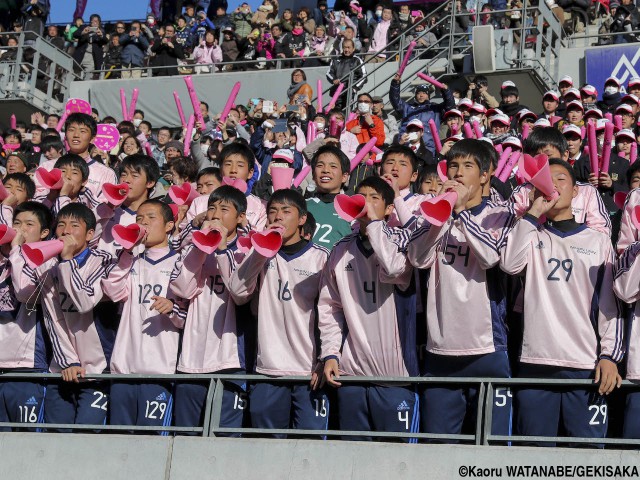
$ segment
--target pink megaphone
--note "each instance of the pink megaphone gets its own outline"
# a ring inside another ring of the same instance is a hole
[[[524,161],[524,167],[530,183],[548,199],[551,200],[558,197],[558,192],[556,191],[552,180],[548,159],[546,155],[538,155],[534,157],[527,156]]]
[[[334,207],[339,217],[348,222],[350,222],[367,214],[366,198],[362,195],[358,194],[351,196],[344,194],[337,194],[334,200]]]
[[[169,188],[168,194],[175,204],[180,205],[190,205],[196,198],[200,196],[198,192],[193,187],[190,182],[185,182],[180,186],[174,185]]]
[[[130,189],[129,185],[125,183],[116,184],[108,183],[103,184],[103,192],[104,196],[110,204],[114,206],[118,206],[122,204],[126,199]]]
[[[247,182],[239,178],[234,179],[230,177],[225,176],[224,178],[223,176],[222,184],[231,186],[239,190],[243,193],[246,193],[248,187]]]
[[[614,202],[618,207],[620,210],[624,209],[624,206],[628,192],[624,192],[620,191],[614,194],[613,198]]]
[[[173,215],[174,221],[177,221],[179,213],[179,206],[175,204],[169,204],[169,206],[171,210]]]
[[[518,170],[521,174],[522,178],[527,182],[529,182],[533,176],[537,173],[539,169],[538,165],[542,164],[546,161],[548,161],[548,157],[544,154],[540,154],[535,157],[533,157],[527,154],[525,154],[520,157],[518,164]]]
[[[447,161],[445,160],[441,160],[437,165],[437,172],[439,177],[442,182],[444,182],[448,180],[447,171]]]
[[[112,236],[117,243],[127,250],[130,250],[142,240],[146,233],[145,228],[135,223],[127,226],[119,225],[114,225],[112,229]]]
[[[44,241],[22,244],[22,253],[28,265],[34,269],[60,254],[63,250],[64,244],[61,240],[47,240],[49,241]]]
[[[10,243],[15,237],[17,232],[12,228],[6,225],[2,224],[0,224],[0,245],[4,245]]]
[[[54,168],[49,171],[42,167],[38,167],[35,172],[35,176],[41,185],[50,190],[58,190],[62,188],[64,181],[62,178],[62,172],[60,169]]]
[[[636,205],[633,209],[630,216],[633,224],[637,230],[640,230],[640,205]]]
[[[450,217],[458,197],[457,193],[454,191],[450,191],[443,194],[427,200],[420,204],[420,209],[424,218],[432,225],[437,226],[442,226]]]
[[[259,254],[265,257],[270,258],[274,256],[282,246],[282,230],[278,229],[269,229],[262,232],[256,232],[250,236],[250,240],[253,247]]]
[[[251,237],[256,231],[250,231],[247,235],[243,236],[238,236],[236,242],[237,250],[242,253],[246,253],[250,250],[252,246]]]
[[[10,193],[4,186],[0,181],[0,202],[6,199],[10,194]]]
[[[194,231],[192,235],[192,243],[201,251],[209,255],[213,253],[218,247],[222,241],[222,236],[221,232],[215,229],[210,230]]]
[[[287,167],[272,167],[270,171],[271,172],[272,182],[274,192],[278,190],[286,189],[290,188],[293,179],[294,173],[294,169]]]

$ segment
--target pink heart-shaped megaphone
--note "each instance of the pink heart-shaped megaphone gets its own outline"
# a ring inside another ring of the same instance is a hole
[[[438,226],[442,226],[450,217],[458,196],[455,191],[450,191],[425,201],[420,204],[420,208],[423,216],[431,225]]]
[[[337,194],[334,200],[334,207],[339,217],[348,222],[350,222],[367,214],[366,200],[363,195],[358,194],[351,196],[344,194]]]
[[[10,192],[6,189],[2,183],[0,183],[0,202],[7,198],[10,194]]]
[[[64,244],[61,240],[47,240],[49,241],[44,241],[22,244],[22,253],[28,265],[32,268],[36,268],[60,254],[63,250]]]
[[[186,182],[179,186],[174,185],[169,188],[168,194],[175,204],[180,205],[190,205],[198,196],[199,198],[199,193],[195,190],[190,182]]]
[[[441,160],[437,165],[437,169],[438,175],[441,181],[444,182],[448,180],[447,171],[447,161],[445,160]]]
[[[243,180],[238,178],[234,179],[230,177],[224,176],[222,182],[223,185],[228,185],[238,189],[239,190],[243,193],[246,193],[248,187],[247,183]]]
[[[262,232],[256,232],[250,237],[252,245],[259,254],[265,257],[270,258],[274,256],[282,246],[282,230],[269,229]]]
[[[0,245],[4,245],[10,243],[15,237],[17,232],[12,228],[4,224],[0,224]]]
[[[107,152],[111,150],[118,145],[120,138],[120,133],[115,125],[107,124],[98,124],[97,129],[97,133],[95,138],[93,142],[95,146],[104,151]]]
[[[250,231],[247,235],[243,236],[238,236],[236,243],[237,245],[237,250],[242,253],[245,253],[249,252],[252,246],[251,238],[255,231]]]
[[[114,206],[118,206],[123,203],[126,199],[129,192],[130,188],[128,184],[124,183],[117,184],[105,183],[103,186],[103,194],[109,203]]]
[[[541,154],[534,157],[525,154],[523,165],[523,174],[534,187],[539,191],[548,199],[552,199],[557,197],[558,193],[555,189],[551,175],[548,157],[545,155]]]
[[[125,249],[130,250],[142,240],[146,233],[145,228],[135,223],[127,226],[119,225],[114,225],[112,229],[112,235],[115,241]]]
[[[201,251],[205,253],[210,255],[217,249],[220,244],[222,240],[222,234],[216,229],[210,230],[194,231],[192,235],[192,243]]]
[[[177,221],[179,213],[179,206],[175,204],[169,204],[169,206],[172,211],[174,221]]]
[[[80,99],[73,98],[69,99],[65,106],[65,111],[67,114],[78,113],[83,113],[88,115],[92,115],[92,110],[91,106],[87,101]]]
[[[274,192],[278,190],[286,189],[290,188],[293,179],[294,173],[294,169],[287,167],[271,167],[270,173],[271,171],[272,183]]]
[[[624,206],[628,192],[624,192],[620,191],[614,194],[613,198],[614,202],[618,207],[621,211],[624,207]]]
[[[61,189],[64,183],[62,176],[62,172],[60,169],[54,168],[49,171],[42,167],[38,167],[35,172],[35,176],[39,183],[49,190],[57,190]]]

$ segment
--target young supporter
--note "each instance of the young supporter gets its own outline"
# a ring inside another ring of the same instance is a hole
[[[43,270],[29,268],[21,255],[21,245],[27,242],[35,242],[44,240],[48,237],[53,220],[50,210],[40,203],[29,201],[18,205],[13,212],[12,226],[17,232],[11,244],[2,248],[0,260],[2,286],[0,290],[2,297],[0,329],[0,368],[4,372],[27,372],[42,373],[48,370],[51,357],[51,346],[45,326],[40,303],[41,298],[38,286]],[[0,422],[35,423],[43,421],[45,386],[44,381],[0,381]]]
[[[442,192],[453,191],[457,195],[451,218],[440,227],[426,224],[412,235],[408,248],[408,259],[415,268],[430,268],[427,292],[426,316],[427,328],[427,345],[423,373],[428,376],[457,377],[490,377],[507,378],[511,375],[507,351],[506,300],[499,264],[505,238],[515,219],[509,208],[492,202],[484,196],[485,186],[490,180],[491,158],[485,145],[478,140],[466,139],[457,142],[447,155],[447,175],[449,179],[443,183]],[[423,388],[421,416],[423,430],[428,433],[460,434],[465,416],[476,416],[477,389],[472,387],[453,387],[434,385]],[[492,426],[492,433],[506,435],[510,434],[511,394],[509,388],[499,388],[494,391]],[[475,314],[470,318],[466,313],[471,305]]]
[[[415,189],[418,194],[423,195],[437,195],[441,190],[443,183],[438,174],[436,166],[425,166],[419,173],[417,181],[415,183]]]
[[[337,394],[340,429],[358,431],[416,432],[418,428],[418,398],[413,388],[408,386],[385,386],[373,384],[340,384],[339,379],[341,375],[404,377],[418,375],[415,330],[415,288],[412,269],[405,256],[406,233],[388,228],[385,221],[393,210],[394,191],[388,183],[377,177],[368,177],[359,184],[357,192],[366,198],[367,214],[359,219],[359,232],[347,236],[335,245],[324,268],[318,305],[318,323],[321,341],[321,358],[324,362],[324,379],[332,386],[337,387]]]
[[[400,145],[393,145],[385,150],[382,159],[380,169],[380,176],[390,184],[394,191],[394,208],[387,223],[389,227],[417,228],[417,219],[421,219],[419,203],[424,199],[422,195],[412,193],[411,186],[418,176],[418,163],[416,155],[410,148]]]
[[[113,170],[90,157],[90,150],[92,143],[96,136],[97,132],[97,125],[95,120],[89,115],[81,113],[72,113],[67,118],[65,125],[65,135],[68,146],[68,153],[74,154],[78,155],[86,161],[89,168],[89,176],[86,188],[91,191],[93,197],[100,201],[106,200],[102,194],[102,185],[105,183],[116,183],[116,176]],[[48,190],[36,180],[36,198],[46,197]],[[42,163],[42,167],[48,170],[54,168],[55,160],[51,160]]]
[[[110,255],[99,250],[89,248],[89,242],[93,237],[97,221],[93,213],[86,205],[71,202],[60,210],[56,219],[55,236],[65,244],[59,258],[54,259],[43,282],[43,297],[42,302],[46,326],[53,344],[53,360],[49,368],[51,372],[61,374],[63,382],[48,384],[45,400],[45,422],[53,424],[88,424],[99,425],[106,422],[108,405],[108,386],[106,382],[79,382],[87,374],[100,374],[108,371],[110,359],[118,323],[118,319],[95,316],[94,308],[103,297],[101,282],[112,259]]]
[[[78,202],[92,209],[98,205],[98,202],[93,195],[90,190],[86,188],[89,174],[89,168],[82,157],[72,154],[66,154],[59,158],[53,167],[61,170],[64,183],[61,189],[57,190],[50,190],[43,202],[51,207],[54,214],[57,214],[66,204]]]
[[[317,150],[311,161],[312,175],[316,188],[314,195],[306,200],[307,209],[314,217],[316,221],[316,229],[313,238],[313,242],[330,250],[341,239],[352,232],[349,223],[337,216],[334,205],[334,199],[341,191],[343,186],[349,177],[350,162],[346,155],[337,147],[332,145],[326,145]]]
[[[112,354],[110,368],[113,374],[175,374],[179,347],[180,331],[183,327],[186,316],[183,302],[168,289],[170,278],[179,254],[169,248],[168,237],[174,226],[173,214],[169,206],[157,200],[147,200],[138,207],[135,222],[146,230],[141,242],[145,248],[143,254],[135,255],[125,248],[119,254],[117,262],[102,281],[103,292],[113,301],[122,303],[122,315]],[[167,382],[149,383],[115,382],[111,384],[110,423],[114,425],[165,426],[171,425],[173,405],[172,385]]]
[[[282,236],[282,246],[271,259],[253,248],[231,277],[229,289],[236,303],[243,304],[251,299],[257,303],[258,319],[258,350],[256,368],[257,373],[272,376],[298,375],[303,376],[314,374],[312,385],[289,384],[259,382],[251,387],[249,407],[253,427],[261,428],[288,429],[327,429],[329,404],[323,389],[316,389],[320,380],[318,374],[323,365],[318,360],[316,331],[317,325],[316,303],[319,294],[321,273],[329,254],[328,250],[302,238],[302,228],[306,221],[306,207],[304,198],[292,188],[275,191],[267,206],[268,228],[280,227]]]
[[[196,189],[200,195],[209,195],[221,185],[222,179],[220,168],[215,167],[208,167],[200,170],[197,175],[196,182]]]
[[[202,230],[217,229],[221,234],[222,240],[215,253],[208,255],[194,246],[187,247],[173,269],[169,288],[175,295],[190,301],[187,314],[177,369],[178,373],[245,373],[244,328],[248,319],[237,317],[235,304],[230,296],[228,287],[232,272],[243,257],[236,245],[238,228],[245,222],[247,200],[243,193],[230,186],[221,186],[210,195],[206,219],[201,226]],[[208,385],[195,382],[180,382],[175,388],[175,426],[202,426]],[[245,382],[225,382],[220,427],[241,428],[246,401]]]
[[[548,200],[536,190],[534,201],[509,234],[506,245],[501,255],[501,268],[511,275],[522,274],[526,277],[526,294],[524,298],[524,331],[518,376],[535,378],[592,379],[600,385],[595,396],[593,390],[575,387],[565,390],[526,387],[520,388],[516,394],[517,410],[517,429],[519,434],[557,437],[560,419],[568,436],[599,438],[605,436],[608,422],[605,396],[622,382],[616,365],[624,355],[622,319],[618,302],[613,293],[613,273],[614,253],[609,236],[576,221],[571,201],[579,194],[572,166],[562,160],[553,158],[549,161],[551,177],[558,198]],[[541,224],[543,215],[547,220]]]

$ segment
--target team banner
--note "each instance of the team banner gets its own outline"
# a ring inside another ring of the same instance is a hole
[[[640,47],[636,44],[631,44],[627,45],[617,45],[609,47],[598,47],[585,50],[586,83],[596,86],[600,86],[604,85],[606,79],[611,76],[615,77],[620,81],[622,85],[626,85],[629,79],[636,77],[640,77]]]

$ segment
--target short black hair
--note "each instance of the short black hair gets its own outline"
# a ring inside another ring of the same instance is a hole
[[[302,234],[305,235],[309,235],[312,237],[315,233],[317,223],[314,216],[313,215],[310,211],[307,211],[307,216],[305,222],[302,227]]]
[[[393,204],[395,196],[395,193],[392,187],[383,179],[379,177],[373,176],[369,176],[363,180],[357,185],[356,190],[357,194],[361,189],[365,187],[369,187],[382,196],[384,202],[386,207]]]
[[[34,214],[40,224],[40,230],[51,229],[53,222],[53,216],[51,210],[39,202],[32,201],[28,201],[16,206],[13,210],[13,221],[20,213],[29,212]]]
[[[383,155],[381,162],[384,163],[387,157],[391,154],[400,154],[406,156],[410,160],[412,167],[412,172],[416,172],[418,169],[418,159],[414,151],[409,147],[405,145],[393,144],[386,149]]]
[[[334,155],[339,160],[342,172],[341,174],[350,173],[350,160],[347,156],[339,147],[332,145],[324,145],[317,150],[313,156],[311,161],[311,165],[314,170],[321,155],[328,154]]]
[[[60,210],[56,218],[56,224],[63,218],[72,218],[81,220],[85,223],[87,231],[96,229],[97,222],[95,215],[92,210],[82,203],[75,202],[73,203],[69,203]]]
[[[222,185],[211,193],[208,200],[208,206],[209,206],[219,201],[227,202],[233,204],[238,213],[239,214],[246,213],[247,209],[247,199],[243,192],[242,192],[236,188],[229,185]]]
[[[510,85],[502,88],[500,93],[502,98],[504,98],[507,96],[514,95],[518,97],[519,97],[519,89],[515,86],[510,86]]]
[[[190,157],[179,157],[172,160],[170,164],[170,168],[181,178],[189,182],[195,182],[197,178],[198,174],[198,164],[195,160]]]
[[[24,173],[14,173],[10,174],[7,174],[2,181],[4,186],[9,180],[13,180],[25,188],[27,195],[28,200],[32,199],[35,195],[36,187],[34,182],[28,174]]]
[[[559,158],[550,158],[548,162],[549,162],[550,167],[552,165],[558,165],[566,169],[569,174],[571,178],[572,184],[574,186],[576,185],[577,181],[574,169],[573,168],[569,163]]]
[[[562,156],[564,156],[568,149],[568,144],[566,138],[557,128],[551,127],[540,127],[532,130],[528,137],[523,143],[523,149],[524,153],[534,156],[542,149],[548,146],[556,147]]]
[[[228,156],[236,154],[244,158],[248,165],[248,170],[253,170],[255,167],[255,157],[253,152],[251,148],[247,145],[243,143],[237,142],[232,142],[224,147],[220,153],[218,158],[218,162],[221,166]]]
[[[627,185],[630,189],[631,187],[632,176],[640,171],[640,162],[635,162],[631,165],[630,165],[626,172],[626,175]]]
[[[123,121],[119,123],[117,127],[118,131],[121,135],[126,134],[135,137],[135,127],[133,123],[129,121],[125,120],[123,120]]]
[[[4,136],[5,138],[9,136],[15,136],[20,140],[22,135],[20,131],[16,129],[8,129],[4,134]]]
[[[140,114],[143,118],[143,120],[145,116],[144,111],[143,111],[139,109],[135,109],[134,111],[134,115],[136,114]]]
[[[414,184],[416,191],[419,191],[421,185],[424,181],[430,177],[435,176],[439,178],[437,169],[437,165],[426,164],[419,170],[419,174]]]
[[[485,141],[481,141],[481,142],[486,150],[490,157],[491,166],[492,166],[494,170],[497,168],[499,160],[499,156],[497,151],[492,145]]]
[[[267,212],[274,203],[290,205],[294,206],[298,211],[300,216],[307,215],[307,209],[306,202],[303,196],[296,190],[290,188],[288,189],[281,189],[274,192],[268,202],[267,207]]]
[[[61,153],[64,149],[64,145],[62,141],[59,136],[56,137],[49,135],[45,136],[44,135],[40,144],[40,150],[43,154],[48,151],[52,148]]]
[[[454,144],[446,155],[447,165],[455,158],[463,158],[470,157],[475,161],[479,168],[481,173],[488,173],[490,168],[491,161],[491,157],[485,145],[486,145],[484,141],[473,139],[462,139]]]
[[[65,130],[71,126],[72,124],[76,124],[88,127],[91,131],[91,136],[95,137],[97,133],[97,123],[92,116],[84,113],[74,112],[68,116],[65,122]]]
[[[220,168],[216,167],[207,167],[200,170],[197,175],[196,181],[200,180],[203,176],[211,175],[215,177],[219,182],[222,182],[222,176]]]
[[[65,154],[58,159],[53,167],[60,169],[63,167],[69,166],[73,168],[77,168],[81,171],[82,177],[83,182],[88,180],[89,176],[89,168],[87,162],[83,158],[76,154]]]
[[[148,199],[141,204],[139,208],[145,205],[154,205],[159,207],[161,211],[162,216],[165,222],[165,224],[170,222],[174,222],[175,220],[173,212],[167,203],[165,203],[157,199]]]
[[[143,120],[140,124],[138,128],[143,124],[147,126],[150,131],[152,129],[152,125],[149,121],[145,120]]]
[[[126,169],[132,170],[138,173],[144,172],[148,182],[157,182],[160,177],[160,168],[154,159],[144,154],[134,154],[126,157],[122,162],[119,169],[119,175]]]

